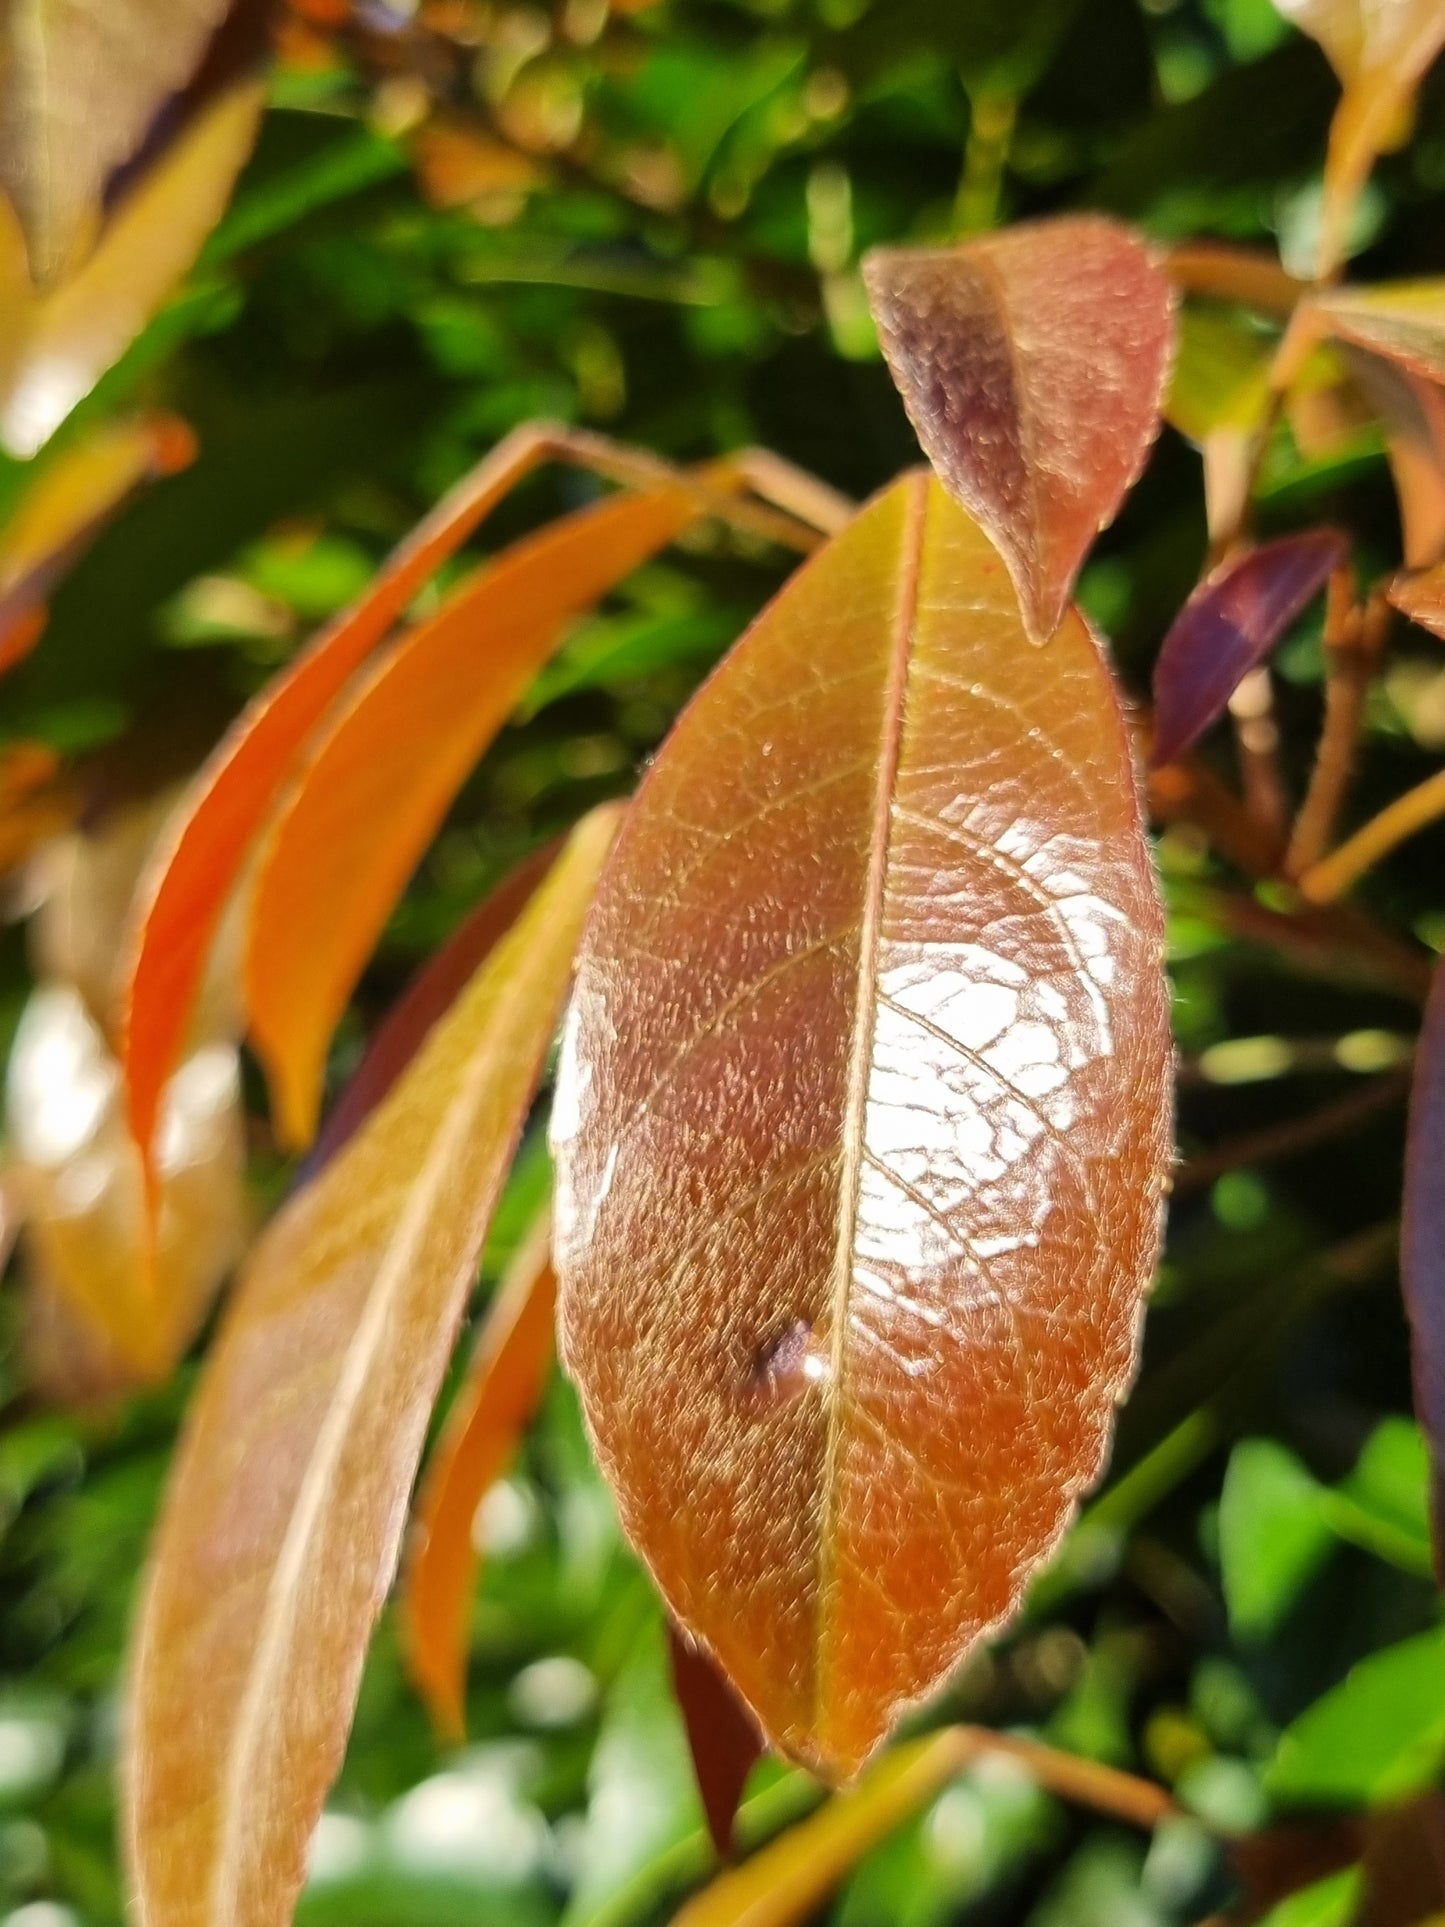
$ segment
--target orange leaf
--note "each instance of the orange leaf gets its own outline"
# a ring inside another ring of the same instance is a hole
[[[976,1758],[977,1742],[965,1728],[949,1728],[895,1749],[875,1765],[857,1787],[832,1799],[818,1812],[751,1856],[742,1866],[724,1873],[676,1914],[672,1927],[785,1927],[809,1919],[862,1857],[931,1799]]]
[[[434,1453],[415,1508],[414,1541],[404,1595],[405,1639],[409,1669],[441,1732],[459,1741],[465,1733],[464,1699],[467,1619],[479,1561],[471,1530],[483,1496],[506,1469],[541,1398],[554,1354],[555,1281],[550,1258],[551,1210],[537,1221],[514,1257],[487,1312],[467,1376]]]
[[[131,1132],[149,1160],[160,1093],[177,1056],[217,924],[249,852],[297,757],[339,694],[438,566],[510,488],[521,465],[517,441],[507,441],[454,489],[396,550],[364,597],[318,635],[311,645],[248,706],[200,774],[172,843],[151,871],[136,927],[122,1022],[122,1052]]]
[[[1155,440],[1173,347],[1173,295],[1169,282],[1131,231],[1099,216],[1081,216],[1026,224],[947,250],[880,250],[867,257],[864,271],[885,354],[919,437],[946,488],[982,523],[1008,562],[1032,638],[1042,641],[1060,625],[1079,568],[1099,530],[1112,520]]]
[[[794,578],[687,710],[646,778],[605,875],[580,957],[553,1114],[562,1348],[624,1521],[680,1623],[709,1646],[777,1748],[838,1778],[855,1772],[905,1706],[933,1690],[977,1640],[1009,1615],[1105,1459],[1115,1402],[1133,1371],[1141,1295],[1153,1271],[1169,1149],[1170,1050],[1158,905],[1117,693],[1086,625],[1070,614],[1045,652],[1030,650],[1006,572],[983,532],[924,474],[889,489]]]
[[[389,1585],[424,1432],[485,1237],[565,993],[578,931],[619,814],[607,808],[579,824],[547,881],[380,1108],[313,1184],[294,1196],[253,1252],[209,1361],[172,1474],[132,1651],[124,1785],[126,1839],[140,1915],[152,1927],[278,1927],[288,1920],[304,1875],[307,1844],[344,1748],[369,1633]]]
[[[246,80],[211,103],[130,192],[107,227],[98,247],[75,272],[39,298],[26,293],[14,299],[6,378],[0,382],[0,439],[11,452],[27,457],[38,449],[130,344],[184,276],[225,207],[236,178],[253,145],[264,108],[264,85]]]
[[[727,1859],[732,1853],[735,1820],[749,1774],[765,1749],[755,1720],[735,1695],[725,1674],[708,1653],[668,1619],[669,1653],[675,1694],[683,1717],[691,1756],[711,1839],[720,1858]]]
[[[270,833],[253,897],[246,970],[251,1035],[268,1072],[279,1133],[292,1145],[305,1145],[314,1133],[330,1036],[392,909],[463,782],[560,638],[564,624],[686,527],[696,513],[694,498],[680,486],[609,497],[521,541],[455,592],[435,615],[410,631],[342,707]]]

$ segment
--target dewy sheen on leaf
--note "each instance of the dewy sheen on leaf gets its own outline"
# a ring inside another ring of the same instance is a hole
[[[582,945],[553,1114],[561,1346],[625,1524],[679,1621],[716,1656],[777,1747],[836,1779],[853,1774],[907,1705],[935,1689],[981,1635],[1007,1617],[1104,1461],[1114,1405],[1133,1372],[1141,1298],[1155,1263],[1170,1142],[1170,1059],[1160,913],[1115,686],[1085,623],[1069,614],[1046,651],[1028,649],[1009,575],[982,530],[926,475],[913,473],[878,498],[788,585],[686,711],[639,792],[607,866]]]
[[[1031,637],[1044,641],[1062,622],[1075,577],[1098,531],[1112,520],[1155,440],[1174,347],[1174,292],[1138,237],[1115,222],[1093,215],[1029,223],[949,249],[880,249],[865,260],[864,273],[884,352],[921,443],[945,486],[988,531],[1009,565]]]

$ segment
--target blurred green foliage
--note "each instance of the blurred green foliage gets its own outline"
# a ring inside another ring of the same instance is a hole
[[[201,458],[130,505],[67,576],[40,649],[0,692],[0,727],[91,759],[101,805],[191,767],[229,716],[467,466],[519,421],[558,416],[687,460],[762,442],[861,496],[918,456],[872,344],[856,271],[866,246],[1083,205],[1120,212],[1160,240],[1207,234],[1306,251],[1334,88],[1320,53],[1260,0],[683,0],[613,16],[590,0],[488,15],[544,110],[586,129],[539,160],[539,188],[445,209],[420,193],[396,107],[410,57],[371,58],[410,11],[371,0],[366,36],[319,51],[299,24],[259,149],[184,295],[156,321],[36,464],[116,410],[158,400],[195,425]],[[1180,1191],[1138,1391],[1123,1417],[1114,1468],[1017,1627],[965,1672],[943,1711],[1021,1729],[1170,1784],[1183,1813],[1148,1841],[1061,1807],[1003,1760],[980,1763],[862,1865],[831,1912],[840,1924],[1171,1927],[1224,1905],[1234,1890],[1227,1842],[1301,1808],[1367,1806],[1433,1782],[1445,1760],[1445,1657],[1392,1252],[1403,1132],[1397,1095],[1361,1129]],[[389,1621],[376,1641],[346,1768],[318,1838],[303,1920],[359,1927],[644,1927],[712,1864],[667,1682],[659,1610],[621,1539],[568,1389],[558,1382],[514,1472],[484,1506],[466,1749],[440,1751],[402,1674]],[[109,1927],[121,1917],[112,1785],[125,1622],[173,1438],[193,1378],[100,1419],[38,1410],[21,1378],[16,1294],[5,1293],[0,1390],[0,1924]],[[784,558],[701,537],[646,571],[574,635],[473,779],[395,919],[335,1050],[337,1082],[404,977],[511,860],[602,796],[624,792],[699,678],[783,577]],[[1315,976],[1223,927],[1212,906],[1222,869],[1186,835],[1162,838],[1181,1052],[1182,1155],[1300,1115],[1356,1086],[1374,1060],[1338,1041],[1412,1032],[1411,1005],[1367,983]],[[1137,494],[1085,573],[1082,592],[1136,688],[1204,553],[1198,456],[1167,431]],[[1360,273],[1445,272],[1445,75],[1435,77],[1411,142],[1383,163],[1362,212]],[[1367,570],[1396,558],[1394,503],[1379,448],[1309,465],[1283,444],[1266,480],[1265,527],[1333,516],[1359,531]],[[1361,812],[1429,771],[1445,739],[1445,669],[1423,636],[1400,644],[1371,714]],[[1445,932],[1440,827],[1402,851],[1367,887],[1384,919],[1436,946]],[[1320,648],[1306,632],[1280,660],[1285,769],[1302,782],[1320,710]],[[586,477],[549,472],[498,513],[479,538],[488,547],[593,492]],[[754,1780],[741,1837],[761,1840],[819,1797],[802,1777],[770,1764]],[[521,1165],[484,1270],[492,1281],[546,1176],[537,1145]],[[1274,1927],[1347,1919],[1348,1869],[1287,1901]],[[7,1036],[29,983],[22,940],[0,937],[0,1011]],[[1219,1078],[1196,1068],[1213,1045],[1284,1038]],[[469,107],[506,107],[493,43]],[[35,464],[2,463],[0,503],[13,502]],[[256,1187],[273,1199],[285,1176],[262,1146]]]

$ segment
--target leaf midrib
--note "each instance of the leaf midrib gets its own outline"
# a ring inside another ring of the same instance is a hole
[[[909,663],[917,616],[919,582],[930,482],[925,472],[912,477],[903,537],[889,676],[885,696],[871,849],[859,930],[859,977],[841,1143],[842,1177],[831,1291],[831,1346],[818,1563],[818,1631],[814,1655],[812,1728],[818,1734],[828,1724],[824,1688],[829,1676],[840,1464],[845,1426],[848,1314],[852,1285],[867,1106],[876,1022],[879,933],[888,875],[895,791],[901,753]]]

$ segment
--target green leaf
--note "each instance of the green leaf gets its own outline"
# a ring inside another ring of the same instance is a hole
[[[1323,1516],[1337,1535],[1406,1571],[1428,1577],[1432,1571],[1428,1509],[1429,1468],[1426,1447],[1418,1427],[1408,1419],[1393,1416],[1375,1428],[1351,1474],[1322,1499]]]
[[[1271,1910],[1259,1923],[1259,1927],[1346,1927],[1354,1920],[1356,1907],[1361,1895],[1362,1874],[1358,1867],[1351,1867],[1329,1875],[1290,1895]]]
[[[1267,1637],[1282,1621],[1331,1549],[1332,1535],[1320,1506],[1323,1489],[1294,1455],[1270,1439],[1246,1439],[1234,1448],[1226,1473],[1219,1512],[1219,1545],[1222,1579],[1231,1628],[1237,1638],[1250,1641]]]
[[[1445,1628],[1438,1628],[1367,1657],[1285,1731],[1266,1774],[1266,1791],[1284,1803],[1374,1805],[1406,1796],[1429,1784],[1445,1761]]]

